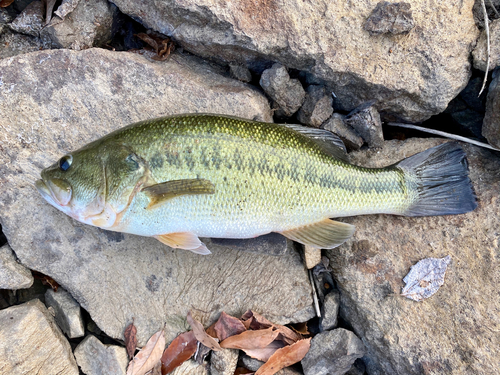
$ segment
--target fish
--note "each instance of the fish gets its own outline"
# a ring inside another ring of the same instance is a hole
[[[290,239],[317,249],[333,249],[353,236],[355,226],[331,219],[368,214],[388,214],[408,216],[426,216],[462,214],[476,209],[477,199],[471,182],[465,153],[458,143],[449,142],[416,154],[384,168],[368,168],[350,164],[344,143],[330,131],[300,125],[259,122],[228,116],[208,114],[186,114],[147,120],[128,125],[63,156],[56,162],[43,170],[35,185],[42,197],[52,206],[80,222],[108,230],[152,237],[171,247],[192,251],[199,254],[209,254],[210,250],[200,241],[199,237],[246,239],[277,232]]]

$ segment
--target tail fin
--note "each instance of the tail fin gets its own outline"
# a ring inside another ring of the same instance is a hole
[[[415,202],[404,215],[409,216],[427,216],[461,214],[474,210],[477,205],[477,200],[470,180],[468,176],[468,165],[464,150],[456,143],[450,142],[432,148],[403,160],[396,165],[403,170],[413,184],[418,196]]]

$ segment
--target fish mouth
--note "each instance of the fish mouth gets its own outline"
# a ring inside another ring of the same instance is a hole
[[[44,199],[49,203],[55,207],[58,208],[62,206],[66,206],[69,202],[71,198],[71,188],[61,189],[60,183],[58,184],[49,181],[48,183],[43,180],[44,179],[40,179],[35,182],[35,186]]]

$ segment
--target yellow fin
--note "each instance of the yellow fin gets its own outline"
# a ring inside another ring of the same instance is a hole
[[[209,180],[203,179],[184,179],[182,180],[176,180],[168,181],[143,188],[141,191],[145,193],[150,198],[150,202],[147,209],[151,209],[156,207],[168,200],[178,196],[198,194],[215,194],[215,187]]]
[[[190,232],[180,232],[178,233],[172,233],[161,235],[153,236],[161,242],[173,248],[178,248],[191,251],[198,254],[205,255],[212,254],[206,247],[199,239],[196,235]]]
[[[326,218],[325,220],[293,229],[281,232],[281,234],[290,239],[309,246],[320,249],[332,249],[342,244],[353,235],[355,228],[353,225],[335,221]]]

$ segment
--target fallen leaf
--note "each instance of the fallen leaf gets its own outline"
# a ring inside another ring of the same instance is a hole
[[[4,8],[9,6],[10,5],[15,1],[13,0],[1,0],[0,3],[0,7]]]
[[[290,345],[302,339],[303,338],[302,336],[291,329],[285,326],[279,325],[274,325],[274,329],[275,328],[279,331],[280,335],[278,338],[279,339]]]
[[[129,360],[133,358],[137,345],[137,339],[136,335],[137,333],[137,329],[133,323],[133,320],[127,327],[124,332],[125,343],[128,356],[129,356]]]
[[[403,280],[406,284],[401,293],[404,296],[415,301],[421,301],[433,295],[443,284],[447,267],[451,260],[449,255],[444,258],[427,258],[420,261],[411,267],[410,271]]]
[[[150,371],[145,375],[162,375],[162,374],[161,370],[162,366],[161,362],[158,362],[151,371]]]
[[[291,325],[291,327],[294,331],[302,336],[307,336],[311,334],[308,330],[307,322],[301,322],[303,323],[298,323]]]
[[[255,373],[255,375],[272,375],[284,368],[292,365],[302,360],[307,353],[310,347],[311,338],[307,339],[301,340],[289,346],[279,349],[271,356],[267,362],[258,369]]]
[[[45,285],[49,285],[55,293],[56,292],[57,292],[59,285],[55,280],[48,276],[36,271],[32,271],[32,274],[35,279],[37,279],[41,280],[42,284]]]
[[[234,375],[252,375],[255,373],[252,371],[242,367],[238,367],[235,371]]]
[[[218,351],[222,350],[218,342],[212,337],[206,333],[202,324],[193,318],[190,310],[187,315],[187,321],[192,328],[196,339],[209,348],[213,350]]]
[[[153,335],[148,341],[144,347],[140,350],[134,358],[129,364],[127,371],[127,375],[143,375],[152,369],[153,369],[162,356],[165,346],[165,340],[164,331],[162,330]]]
[[[284,342],[279,340],[275,340],[265,347],[264,348],[256,349],[242,349],[245,353],[251,357],[259,360],[265,362],[267,362],[272,355],[279,349],[284,347],[285,343]]]
[[[162,375],[165,375],[171,372],[177,367],[179,366],[194,355],[197,349],[197,341],[193,331],[189,331],[181,334],[175,338],[163,353],[161,357],[161,365]]]
[[[258,349],[263,348],[267,346],[276,339],[279,334],[279,331],[275,330],[271,327],[267,329],[259,330],[251,330],[240,333],[240,334],[229,337],[220,343],[221,348],[242,349]]]
[[[230,316],[224,312],[222,312],[218,320],[215,324],[214,329],[220,341],[222,341],[231,336],[239,334],[247,330],[246,329],[242,322],[238,319],[234,317]]]
[[[256,313],[249,309],[242,317],[243,322],[244,326],[248,329],[259,330],[266,328],[272,327],[278,330],[282,335],[281,339],[287,343],[291,344],[303,338],[302,337],[286,326],[276,325],[272,323],[260,314]]]
[[[214,338],[218,338],[217,334],[215,330],[215,324],[217,323],[214,323],[205,330],[207,334]]]
[[[134,34],[136,36],[153,48],[157,55],[152,57],[153,60],[161,61],[165,61],[174,50],[175,46],[171,39],[167,37],[163,37],[157,34],[153,33],[149,34],[145,33]]]

